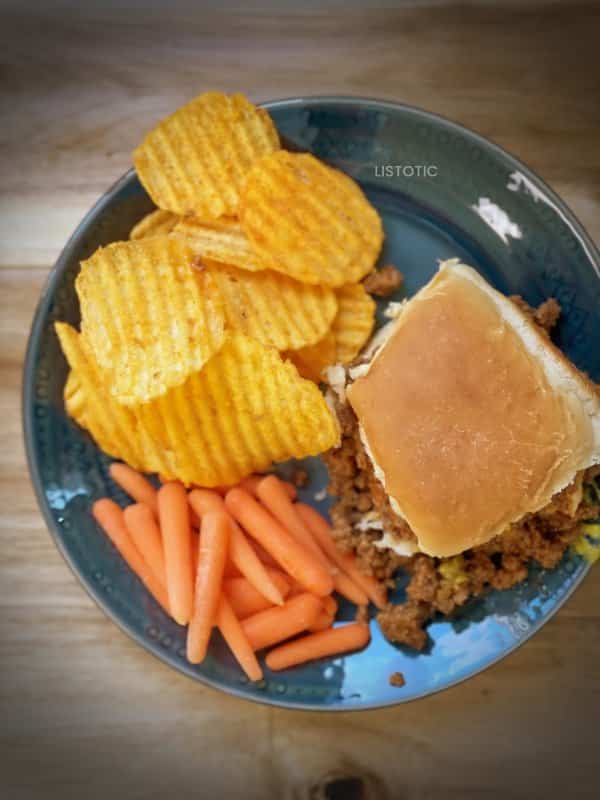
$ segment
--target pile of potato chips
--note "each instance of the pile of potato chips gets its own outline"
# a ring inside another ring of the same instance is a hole
[[[81,332],[62,322],[55,327],[71,370],[65,389],[66,411],[93,436],[101,449],[139,469],[205,486],[228,484],[278,461],[321,453],[338,443],[339,427],[318,386],[328,365],[353,361],[373,331],[375,303],[359,281],[373,270],[382,242],[382,225],[377,213],[352,179],[306,154],[280,150],[278,135],[267,112],[252,105],[244,96],[210,92],[186,104],[149,133],[133,155],[138,176],[158,208],[139,222],[126,240],[100,248],[82,265],[75,284],[81,307]]]

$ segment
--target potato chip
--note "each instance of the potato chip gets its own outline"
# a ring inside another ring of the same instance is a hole
[[[85,420],[86,410],[86,402],[85,395],[82,384],[77,372],[70,369],[64,389],[64,398],[65,408],[69,416],[84,428],[88,427]]]
[[[183,241],[177,237],[161,236],[130,242],[119,242],[97,250],[81,267],[76,283],[82,313],[82,335],[100,366],[110,372],[110,390],[115,398],[126,404],[145,402],[184,382],[190,374],[198,370],[221,346],[224,334],[224,314],[216,289],[208,272],[198,272],[192,267],[193,255]]]
[[[381,247],[383,236],[381,220],[356,183],[346,175],[325,165],[309,154],[278,151],[262,158],[250,171],[243,189],[240,207],[240,220],[244,231],[257,253],[272,269],[280,271],[298,280],[314,284],[320,283],[335,287],[362,279],[373,267]]]
[[[338,305],[335,292],[329,288],[304,284],[270,270],[252,273],[206,260],[205,265],[220,293],[228,328],[251,337],[266,345],[271,345],[280,350],[295,349],[313,344],[323,337],[332,324],[337,312]]]
[[[373,330],[376,306],[375,302],[367,293],[361,284],[349,284],[337,290],[338,312],[332,327],[336,343],[336,354],[335,363],[347,364],[357,356],[370,337]]]
[[[298,370],[301,376],[317,383],[323,381],[323,373],[326,368],[336,363],[336,341],[333,330],[328,330],[324,337],[316,343],[296,350],[289,351],[286,355],[294,364]]]
[[[131,230],[129,236],[130,241],[159,235],[166,235],[170,233],[179,221],[179,217],[171,212],[160,209],[158,209],[144,216]]]
[[[77,331],[67,323],[55,323],[55,329],[63,351],[71,369],[64,391],[65,406],[68,413],[76,422],[89,431],[96,442],[107,454],[126,461],[135,468],[143,467],[141,454],[137,444],[135,416],[132,411],[113,400],[106,388],[106,377],[99,370]]]
[[[247,172],[257,159],[280,148],[278,135],[267,111],[256,107],[240,94],[228,96],[218,92],[209,92],[196,98],[159,123],[146,137],[134,153],[134,163],[140,180],[157,206],[180,215],[195,214],[201,217],[215,218],[236,213],[239,201],[239,192]]]
[[[272,462],[318,454],[336,444],[339,437],[338,423],[316,385],[301,378],[292,364],[284,362],[277,351],[243,335],[230,335],[217,354],[212,357],[201,371],[194,374],[186,382],[151,402],[137,407],[136,411],[144,424],[174,458],[176,476],[186,484],[195,483],[205,486],[232,484],[251,472],[268,468]]]
[[[238,220],[230,217],[223,217],[212,222],[191,217],[180,220],[173,232],[185,237],[194,254],[251,271],[265,270],[266,266],[256,254],[242,230]]]
[[[113,398],[107,388],[107,375],[99,369],[85,344],[82,336],[72,327],[65,323],[55,323],[55,329],[65,356],[71,368],[64,390],[65,407],[68,413],[79,425],[87,430],[101,449],[110,456],[125,461],[132,467],[149,472],[159,472],[171,478],[175,478],[174,465],[169,452],[151,438],[136,412],[136,407],[131,408],[121,404]]]

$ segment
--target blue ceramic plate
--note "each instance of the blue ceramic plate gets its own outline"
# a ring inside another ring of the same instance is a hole
[[[66,416],[61,398],[67,369],[51,326],[56,319],[78,324],[79,312],[74,287],[78,264],[99,246],[126,237],[130,227],[152,207],[132,170],[103,196],[78,227],[55,266],[36,312],[25,366],[23,415],[30,470],[41,508],[58,547],[89,593],[114,621],[152,653],[190,677],[239,696],[266,703],[306,709],[343,710],[385,706],[427,695],[467,678],[500,659],[532,635],[561,605],[585,575],[586,565],[577,557],[569,554],[554,571],[534,571],[527,582],[508,592],[494,592],[469,604],[455,619],[434,621],[429,627],[431,646],[420,654],[387,643],[373,620],[371,645],[364,652],[267,676],[260,685],[248,685],[221,640],[213,643],[205,663],[194,668],[184,658],[184,630],[164,615],[93,522],[89,512],[92,500],[107,494],[124,503],[126,498],[107,476],[108,460]],[[410,296],[433,276],[438,260],[457,256],[477,269],[502,292],[521,294],[533,305],[552,295],[560,301],[564,313],[558,329],[558,343],[570,358],[596,380],[600,378],[600,258],[592,242],[560,199],[522,164],[488,141],[451,122],[408,106],[349,98],[306,98],[267,103],[278,128],[292,146],[310,151],[357,178],[383,217],[387,241],[380,262],[398,265],[406,279],[400,296]],[[313,480],[301,498],[325,509],[313,496],[326,484],[326,470],[317,458],[305,463]],[[405,673],[406,685],[401,689],[388,686],[388,676],[396,670]],[[402,600],[404,584],[400,581],[394,599]],[[351,618],[352,608],[342,608],[343,616]]]

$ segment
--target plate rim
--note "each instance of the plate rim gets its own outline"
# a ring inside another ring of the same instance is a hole
[[[170,653],[162,650],[157,643],[145,638],[110,608],[89,578],[79,571],[66,546],[46,500],[40,468],[35,457],[35,437],[33,408],[35,400],[34,367],[43,329],[55,289],[71,259],[72,252],[90,220],[111,203],[114,195],[138,177],[133,166],[104,191],[77,225],[58,256],[48,275],[33,315],[22,368],[21,399],[21,420],[27,468],[38,506],[48,530],[57,548],[73,575],[104,614],[123,632],[150,654],[179,673],[210,688],[250,702],[297,711],[333,713],[366,711],[393,707],[437,694],[475,677],[510,655],[523,645],[554,617],[580,585],[590,569],[585,567],[547,615],[532,625],[525,636],[493,659],[469,674],[450,681],[442,686],[407,697],[349,705],[340,704],[322,705],[248,693],[243,686],[226,685],[212,678],[193,671],[191,666],[175,661]],[[492,140],[444,116],[413,105],[369,97],[346,95],[303,95],[276,99],[256,104],[269,110],[310,104],[357,105],[370,109],[407,112],[431,122],[446,126],[514,164],[547,194],[557,212],[583,247],[589,261],[600,277],[600,251],[574,213],[548,184],[519,159]]]

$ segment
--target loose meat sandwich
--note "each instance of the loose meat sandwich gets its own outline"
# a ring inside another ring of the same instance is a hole
[[[366,568],[386,580],[402,565],[412,573],[406,604],[383,610],[379,619],[388,638],[421,648],[427,640],[421,626],[437,612],[448,613],[488,586],[504,588],[526,578],[530,560],[553,567],[577,535],[579,522],[597,511],[583,487],[600,461],[600,397],[596,387],[551,342],[547,331],[559,313],[553,300],[536,311],[495,291],[476,271],[455,259],[442,263],[436,276],[409,301],[391,308],[392,319],[376,336],[359,361],[346,372],[339,368],[329,371],[343,432],[342,446],[328,455],[332,492],[340,498],[332,513],[339,542],[361,555]]]

